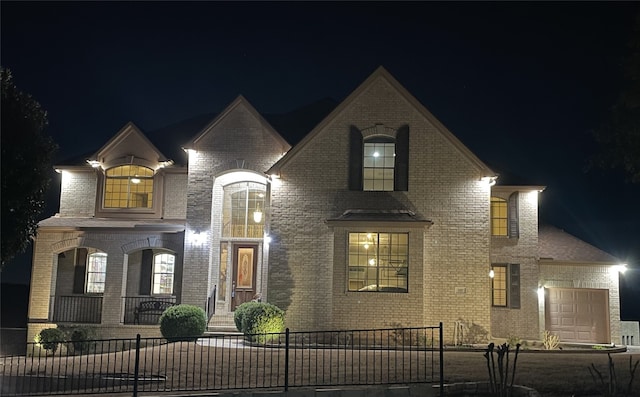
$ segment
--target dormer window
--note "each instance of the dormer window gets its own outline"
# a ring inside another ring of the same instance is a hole
[[[154,171],[147,167],[136,165],[121,165],[106,170],[105,175],[104,204],[104,208],[152,208],[153,202]]]

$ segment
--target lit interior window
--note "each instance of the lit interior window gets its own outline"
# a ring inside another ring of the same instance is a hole
[[[153,202],[153,179],[154,173],[152,169],[146,167],[135,165],[124,165],[111,168],[106,170],[104,200],[104,208],[152,208]]]
[[[496,197],[491,197],[491,231],[493,236],[507,236],[507,201],[503,199]]]
[[[408,292],[408,233],[349,233],[349,255],[348,262],[349,274],[348,287],[349,291],[376,292]]]

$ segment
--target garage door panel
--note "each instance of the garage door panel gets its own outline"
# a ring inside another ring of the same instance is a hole
[[[546,329],[559,336],[561,341],[568,342],[599,343],[610,343],[608,301],[608,290],[584,289],[572,289],[550,288],[546,290],[545,310]]]

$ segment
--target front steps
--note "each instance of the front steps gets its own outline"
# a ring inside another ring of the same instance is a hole
[[[236,327],[233,313],[226,313],[222,314],[214,314],[208,324],[207,330],[205,333],[210,335],[213,334],[236,334],[241,335],[241,334]]]

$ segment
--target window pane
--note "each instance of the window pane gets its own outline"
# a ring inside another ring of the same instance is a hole
[[[507,267],[504,265],[495,265],[491,267],[494,272],[494,276],[492,280],[492,305],[494,306],[507,307]]]
[[[244,182],[230,185],[224,188],[222,229],[223,237],[242,237],[259,238],[263,237],[264,232],[266,193],[266,187],[262,184],[250,182]],[[256,213],[262,213],[260,217],[255,216]],[[259,218],[259,222],[254,221]]]
[[[364,190],[387,191],[393,191],[393,181],[394,175],[393,171],[394,167],[395,143],[365,142],[364,145],[363,168],[363,184]]]
[[[408,233],[349,233],[348,291],[385,292],[408,292]]]
[[[153,200],[153,179],[154,173],[152,169],[145,167],[134,165],[123,165],[106,170],[103,202],[105,208],[152,208]]]
[[[153,278],[153,283],[152,294],[173,294],[173,286],[175,266],[175,257],[173,254],[163,253],[154,255]]]
[[[506,200],[496,197],[491,197],[491,231],[492,235],[497,236],[507,236],[507,204]]]
[[[103,253],[92,253],[87,257],[86,290],[87,293],[103,293],[106,277],[107,254]]]

